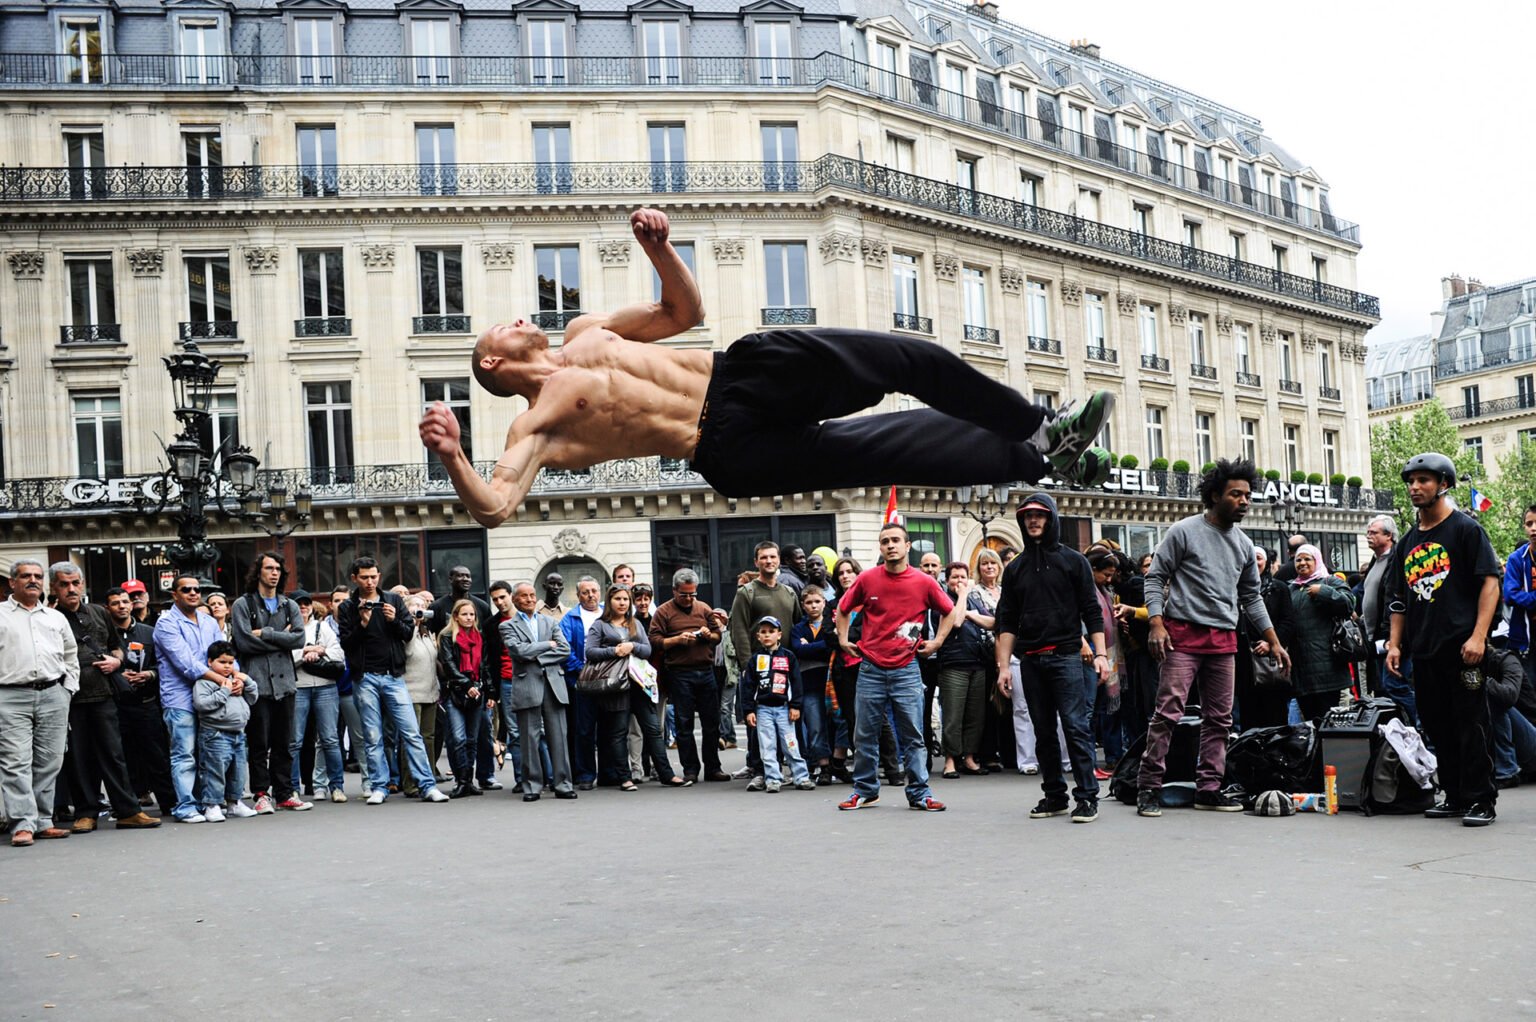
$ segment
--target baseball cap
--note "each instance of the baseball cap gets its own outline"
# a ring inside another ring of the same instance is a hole
[[[766,624],[777,630],[783,631],[780,620],[776,617],[771,615],[764,615],[757,620],[753,627],[754,632]]]
[[[1020,506],[1016,513],[1020,515],[1028,511],[1035,510],[1050,513],[1051,509],[1044,503],[1037,499],[1030,499]]]
[[[130,579],[125,581],[121,584],[121,588],[128,593],[147,593],[147,588],[143,582],[137,579]]]
[[[287,594],[288,598],[292,600],[296,603],[313,603],[313,597],[308,591],[301,589],[295,589]]]

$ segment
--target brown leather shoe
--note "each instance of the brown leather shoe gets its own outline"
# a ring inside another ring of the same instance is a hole
[[[50,827],[39,830],[35,834],[36,839],[61,839],[68,838],[71,834],[70,830],[57,827]]]
[[[81,834],[93,832],[97,829],[97,820],[93,817],[83,817],[75,820],[71,829],[73,833]]]
[[[119,818],[116,822],[117,829],[146,829],[159,827],[162,821],[158,818],[149,816],[141,811],[131,816],[124,818]]]
[[[32,831],[24,830],[18,830],[12,833],[10,843],[14,847],[27,847],[33,845],[34,841],[34,836]]]

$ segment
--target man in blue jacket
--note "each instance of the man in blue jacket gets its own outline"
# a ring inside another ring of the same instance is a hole
[[[599,585],[593,576],[582,576],[577,583],[577,604],[560,620],[560,628],[571,648],[565,667],[567,689],[570,697],[569,719],[570,762],[578,790],[592,790],[598,778],[596,730],[597,714],[596,705],[591,696],[578,691],[576,682],[584,665],[584,640],[591,625],[602,613]],[[604,763],[616,784],[617,776],[610,765]]]
[[[1512,607],[1508,636],[1508,648],[1518,653],[1525,664],[1527,679],[1536,684],[1536,675],[1530,654],[1531,635],[1536,629],[1536,504],[1532,504],[1524,511],[1523,526],[1529,542],[1510,554],[1505,563],[1502,590],[1503,600]]]

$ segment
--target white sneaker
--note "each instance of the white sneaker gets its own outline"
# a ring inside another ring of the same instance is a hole
[[[195,812],[184,817],[173,817],[178,823],[195,824],[199,824],[207,822],[207,818],[201,813]]]
[[[203,810],[202,814],[207,822],[224,822],[226,818],[222,809],[216,805],[207,807]]]
[[[332,789],[329,796],[332,803],[341,804],[348,802],[348,797],[344,792],[339,789]]]
[[[441,803],[450,801],[449,797],[438,788],[434,787],[421,796],[421,800],[425,802]]]
[[[366,802],[367,805],[376,805],[383,804],[386,798],[387,792],[382,789],[375,789],[369,793]]]
[[[228,816],[234,818],[248,818],[257,815],[257,811],[240,800],[236,800],[229,804],[226,811]]]

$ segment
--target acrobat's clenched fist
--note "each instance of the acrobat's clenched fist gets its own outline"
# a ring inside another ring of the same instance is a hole
[[[441,456],[449,456],[460,448],[460,429],[456,418],[442,402],[434,402],[425,412],[419,425],[419,434],[425,447]]]
[[[667,242],[669,235],[669,221],[665,213],[653,208],[641,208],[631,214],[630,223],[635,236],[642,246],[658,246]]]

